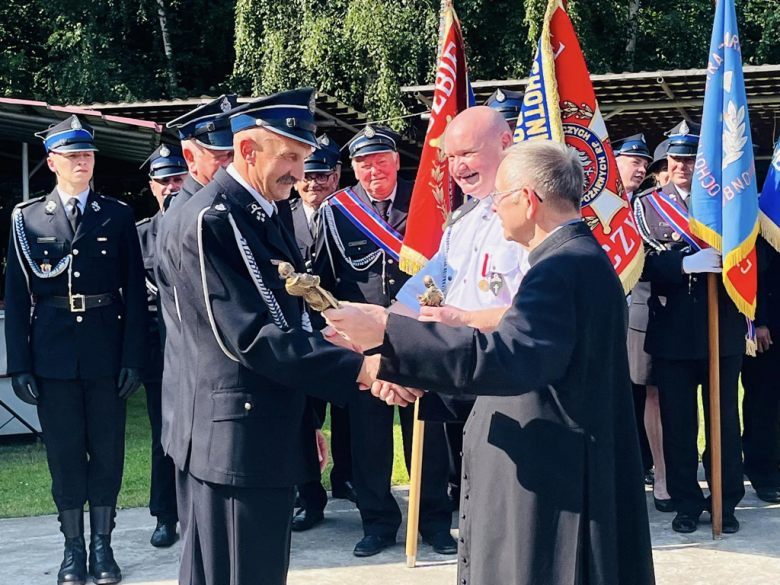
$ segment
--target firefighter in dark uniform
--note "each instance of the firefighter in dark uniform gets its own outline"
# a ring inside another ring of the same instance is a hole
[[[515,91],[502,89],[498,88],[483,104],[499,111],[510,126],[510,130],[514,133],[523,101],[523,93]]]
[[[780,343],[774,343],[773,336],[780,339],[780,254],[760,237],[757,242],[758,282],[758,291],[755,323],[756,333],[757,353],[755,357],[746,357],[742,364],[743,404],[744,428],[742,438],[744,454],[744,470],[759,499],[772,503],[780,503],[780,382],[780,360],[778,356]]]
[[[160,222],[171,201],[180,190],[188,172],[181,147],[173,145],[163,144],[148,158],[144,165],[149,165],[149,187],[160,210],[153,216],[142,220],[136,224],[139,236],[146,275],[146,281],[149,316],[147,366],[144,375],[144,385],[147,397],[147,406],[152,433],[151,467],[150,512],[158,521],[151,538],[151,544],[156,547],[169,547],[177,540],[176,527],[178,520],[175,484],[175,470],[172,460],[165,455],[161,442],[162,422],[162,401],[161,396],[163,365],[163,354],[158,316],[158,291],[155,274],[156,256],[156,240]]]
[[[349,405],[352,434],[354,482],[365,535],[355,548],[355,556],[371,556],[394,544],[401,521],[401,512],[391,492],[394,408],[360,392]],[[319,233],[325,246],[314,262],[314,272],[321,277],[323,286],[339,300],[390,306],[409,276],[401,271],[396,261],[332,204],[333,196],[321,208],[324,223]],[[401,165],[397,149],[398,136],[389,129],[368,124],[348,144],[353,167],[359,183],[352,188],[360,202],[371,209],[398,234],[404,234],[414,184],[396,176]],[[429,425],[425,432],[420,527],[423,538],[439,553],[454,554],[457,549],[449,531],[451,524],[451,507],[447,493],[449,471],[446,440],[442,425]],[[410,464],[413,409],[400,409],[407,468]]]
[[[157,263],[155,268],[158,291],[158,320],[164,353],[162,404],[162,445],[165,453],[170,455],[170,439],[169,430],[176,413],[176,402],[178,384],[183,378],[181,371],[189,366],[182,361],[183,354],[180,342],[180,323],[177,314],[175,292],[168,279],[180,268],[176,266],[164,266],[166,253],[176,251],[180,244],[179,234],[175,234],[170,237],[168,228],[185,203],[210,180],[221,166],[227,166],[232,160],[233,149],[232,136],[229,125],[229,116],[237,103],[235,95],[224,95],[168,123],[167,126],[176,130],[182,142],[183,154],[189,169],[189,174],[185,179],[181,189],[171,202],[164,216],[159,219],[156,239]],[[186,491],[177,489],[177,504],[181,535],[184,539],[187,528],[187,512]]]
[[[698,462],[698,385],[702,386],[706,430],[709,437],[709,391],[707,289],[707,273],[722,273],[722,262],[718,251],[708,247],[698,251],[667,220],[659,202],[666,201],[679,207],[686,215],[699,136],[699,125],[683,122],[670,131],[668,155],[670,182],[659,189],[668,199],[657,198],[654,190],[643,192],[635,202],[634,209],[638,227],[645,241],[646,259],[642,280],[651,284],[651,292],[648,302],[649,316],[644,348],[652,356],[653,372],[659,393],[668,489],[677,513],[671,527],[676,531],[686,533],[696,531],[701,513],[709,507],[697,480]],[[746,322],[728,296],[723,286],[719,284],[720,362],[722,439],[723,531],[732,534],[740,529],[734,511],[744,494],[738,399],[738,381],[746,344]],[[708,445],[702,458],[708,479],[710,457]]]
[[[8,367],[16,395],[27,403],[37,404],[52,480],[52,491],[65,541],[65,555],[58,577],[58,583],[84,583],[87,578],[87,554],[85,550],[83,508],[88,501],[90,510],[89,572],[98,583],[117,583],[122,576],[113,556],[111,541],[117,498],[122,482],[127,398],[140,386],[145,359],[146,305],[142,257],[132,211],[125,203],[96,194],[90,187],[94,165],[93,130],[73,116],[41,133],[48,155],[47,164],[57,177],[57,187],[48,195],[19,204],[14,210],[6,274],[5,327]]]
[[[279,263],[290,262],[298,273],[307,273],[292,234],[282,224],[275,205],[288,198],[295,179],[303,176],[303,163],[316,145],[314,119],[314,90],[310,88],[263,97],[236,110],[231,118],[236,156],[233,165],[218,171],[213,180],[182,207],[171,228],[181,234],[182,242],[165,263],[181,266],[172,283],[177,292],[177,315],[181,322],[183,379],[178,386],[177,415],[172,419],[170,455],[185,478],[176,488],[188,490],[189,507],[179,582],[183,585],[221,585],[225,584],[284,585],[289,561],[294,487],[319,477],[328,454],[306,398],[311,395],[343,404],[358,391],[355,383],[372,383],[365,364],[372,363],[378,369],[378,360],[330,345],[319,332],[313,332],[303,299],[288,293],[279,274]]]
[[[319,209],[323,201],[338,189],[338,176],[337,169],[340,158],[340,146],[325,133],[317,139],[318,146],[304,164],[304,179],[295,184],[300,197],[290,203],[292,229],[299,249],[309,272],[314,258],[319,252],[324,240],[319,239],[319,247],[314,246],[321,226]],[[333,465],[330,473],[332,496],[337,499],[348,499],[353,502],[358,501],[352,482],[352,463],[348,409],[332,404],[330,408],[331,418],[331,446]],[[319,479],[298,486],[300,506],[293,519],[292,531],[307,531],[324,519],[324,509],[327,503],[327,494]],[[317,415],[320,425],[326,420],[327,402],[311,396],[309,400]],[[315,328],[323,328],[325,324],[318,313],[311,316]]]

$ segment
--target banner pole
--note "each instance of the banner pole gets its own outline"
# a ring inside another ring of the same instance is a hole
[[[423,451],[425,423],[419,419],[419,399],[415,402],[414,411],[413,434],[411,460],[409,500],[407,518],[406,550],[407,562],[407,567],[413,569],[416,565],[418,546],[419,516],[421,489]]]
[[[718,276],[714,273],[708,273],[708,324],[709,346],[709,406],[710,414],[709,437],[709,448],[711,456],[711,479],[710,484],[711,494],[712,528],[713,539],[718,540],[722,535],[722,471],[721,438],[720,385],[719,358],[719,328],[718,305]]]

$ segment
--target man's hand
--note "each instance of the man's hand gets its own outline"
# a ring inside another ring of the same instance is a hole
[[[328,326],[321,331],[326,340],[335,345],[358,353],[363,353],[362,348],[358,345],[351,342],[341,335],[331,326]]]
[[[468,312],[451,306],[433,307],[423,306],[420,310],[420,315],[418,320],[422,322],[437,322],[445,324],[452,327],[469,326],[468,317]]]
[[[687,274],[700,273],[723,273],[721,253],[714,248],[705,248],[693,254],[685,257],[682,259],[682,271]]]
[[[365,357],[358,376],[357,382],[361,390],[366,390],[370,389],[376,380],[379,369],[381,356],[379,354]]]
[[[18,374],[12,375],[12,385],[15,395],[22,401],[31,405],[37,405],[39,394],[34,376],[28,372],[24,372]]]
[[[371,386],[371,391],[374,396],[384,401],[389,405],[397,405],[401,407],[405,407],[413,403],[419,398],[423,396],[425,392],[412,388],[408,388],[380,380],[378,380]]]
[[[380,346],[383,342],[388,317],[386,309],[376,305],[341,302],[342,308],[338,309],[327,309],[323,314],[329,325],[349,341],[361,347],[365,351]]]
[[[329,455],[327,441],[323,432],[319,429],[315,429],[316,441],[317,445],[320,473],[323,473],[329,461]]]
[[[769,328],[765,326],[761,326],[756,328],[756,335],[757,351],[760,353],[769,350],[771,344],[773,344],[770,333]]]
[[[140,388],[142,381],[141,369],[133,368],[121,368],[118,381],[119,398],[127,399]]]

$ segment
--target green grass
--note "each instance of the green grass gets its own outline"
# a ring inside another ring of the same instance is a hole
[[[0,518],[30,516],[57,513],[49,490],[51,486],[44,446],[41,442],[24,444],[0,444]],[[124,479],[118,502],[119,508],[144,507],[148,505],[150,477],[150,450],[151,432],[147,413],[145,392],[141,390],[130,399],[128,406]],[[393,477],[394,485],[408,483],[408,476],[404,465],[401,444],[400,424],[396,413],[394,433],[396,448]],[[329,415],[322,430],[330,441],[330,419]],[[322,478],[326,488],[330,489],[329,472],[331,463]]]

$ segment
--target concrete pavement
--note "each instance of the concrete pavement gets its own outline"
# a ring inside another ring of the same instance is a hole
[[[712,541],[710,525],[703,522],[696,533],[689,535],[674,534],[670,526],[674,514],[662,514],[654,510],[650,491],[648,497],[658,585],[730,585],[740,583],[755,585],[777,585],[780,581],[780,505],[770,505],[760,501],[748,484],[747,495],[737,513],[742,526],[740,533]],[[359,514],[350,502],[335,500],[328,505],[325,522],[309,532],[294,534],[289,585],[455,585],[456,565],[454,558],[436,555],[427,545],[420,544],[417,570],[406,569],[402,534],[397,546],[372,558],[356,559],[351,551],[362,535]],[[62,539],[55,516],[0,520],[0,585],[54,585],[62,553]],[[117,561],[123,569],[125,585],[176,585],[180,544],[166,550],[153,549],[148,542],[155,523],[144,508],[119,511],[114,539]],[[396,488],[396,497],[406,500],[407,488]]]

